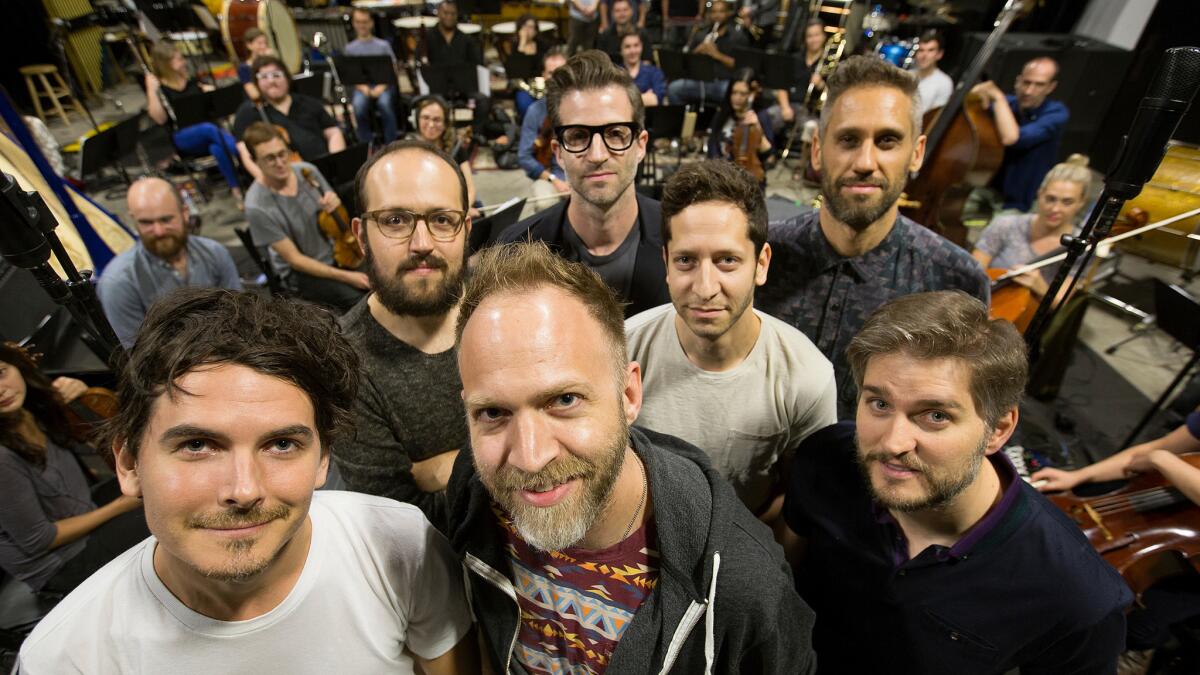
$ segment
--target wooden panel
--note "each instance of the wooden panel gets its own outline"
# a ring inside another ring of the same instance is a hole
[[[1135,207],[1145,209],[1151,223],[1200,207],[1200,149],[1184,145],[1171,146],[1160,166],[1150,181],[1136,198],[1126,203],[1122,214]],[[1155,230],[1119,244],[1122,249],[1158,262],[1184,268],[1194,267],[1198,247],[1195,241],[1169,231]],[[1200,215],[1169,225],[1166,229],[1188,234],[1200,233]]]

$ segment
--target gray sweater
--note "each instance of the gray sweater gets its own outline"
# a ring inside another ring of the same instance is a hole
[[[462,386],[453,349],[437,354],[427,354],[394,337],[373,318],[365,298],[339,320],[347,337],[361,357],[362,378],[355,408],[355,435],[337,445],[333,455],[348,489],[411,503],[419,507],[434,526],[444,531],[446,520],[445,493],[428,493],[419,489],[412,474],[412,463],[467,446],[468,433],[461,395]]]

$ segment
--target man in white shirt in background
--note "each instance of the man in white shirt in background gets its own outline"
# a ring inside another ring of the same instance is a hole
[[[920,38],[915,60],[917,66],[919,102],[921,107],[920,114],[923,115],[930,110],[945,106],[953,92],[954,84],[951,78],[937,66],[944,55],[944,39],[939,32],[931,30],[924,33]]]
[[[802,332],[779,320],[753,309],[754,288],[765,283],[772,252],[767,241],[767,216],[763,193],[755,179],[738,166],[723,161],[688,164],[669,179],[664,188],[662,238],[671,302],[626,319],[629,357],[642,365],[644,400],[636,425],[682,438],[708,453],[716,470],[730,481],[746,506],[768,524],[776,520],[782,500],[783,462],[810,433],[836,422],[835,380],[832,365]]]
[[[43,619],[21,648],[20,673],[383,673],[455,673],[478,672],[478,655],[460,572],[449,545],[414,506],[358,493],[322,492],[333,444],[349,430],[358,380],[358,357],[329,314],[295,301],[216,289],[182,289],[155,305],[146,319],[120,380],[121,407],[108,432],[123,493],[142,499],[152,535],[92,575]]]

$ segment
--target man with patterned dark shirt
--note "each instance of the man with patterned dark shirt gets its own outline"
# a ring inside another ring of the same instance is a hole
[[[833,363],[837,380],[839,420],[853,417],[856,391],[845,359],[844,350],[870,313],[893,297],[933,290],[960,289],[987,303],[991,297],[988,278],[965,250],[898,213],[897,201],[909,174],[920,169],[925,145],[918,105],[916,77],[876,58],[852,57],[844,61],[827,82],[828,93],[812,148],[812,165],[821,172],[823,208],[772,228],[768,238],[774,253],[774,272],[760,292],[760,309],[791,324],[806,334]]]

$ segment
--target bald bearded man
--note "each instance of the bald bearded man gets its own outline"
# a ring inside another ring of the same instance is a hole
[[[128,212],[136,227],[141,242],[116,256],[105,269],[99,281],[98,292],[105,314],[123,345],[130,346],[150,306],[160,298],[181,287],[218,287],[241,291],[242,285],[230,252],[219,242],[201,236],[188,236],[187,227],[188,211],[176,188],[163,178],[147,177],[134,182],[127,194]]]

